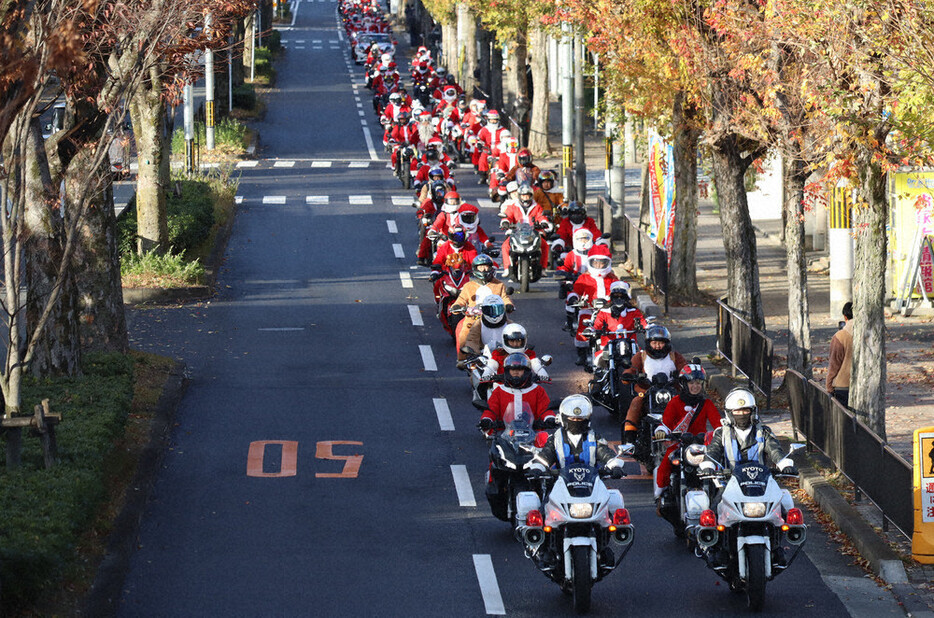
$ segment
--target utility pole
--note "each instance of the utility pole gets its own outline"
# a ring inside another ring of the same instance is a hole
[[[215,91],[214,58],[213,51],[209,46],[205,53],[205,86],[206,90],[205,111],[205,123],[206,139],[205,146],[208,151],[213,151],[215,147]],[[206,12],[205,17],[205,33],[209,35],[212,23],[212,17],[210,12]]]
[[[184,87],[183,94],[184,112],[183,110],[186,151],[185,161],[186,163],[186,171],[189,176],[193,174],[194,170],[194,118],[192,89],[192,85],[189,81]]]
[[[572,178],[574,121],[573,107],[574,91],[574,57],[572,39],[570,35],[570,26],[562,23],[562,28],[564,32],[561,42],[563,61],[562,122],[562,136],[563,152],[562,169],[563,187],[565,198],[569,201],[577,200]]]
[[[584,203],[586,199],[586,163],[584,155],[585,99],[583,73],[584,47],[580,36],[575,36],[573,45],[574,55],[574,107],[575,115],[574,126],[575,148],[577,152],[575,170],[575,179],[577,201]]]

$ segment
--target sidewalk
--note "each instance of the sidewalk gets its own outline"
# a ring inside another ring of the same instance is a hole
[[[887,312],[887,367],[888,377],[886,426],[889,445],[907,460],[912,462],[912,436],[915,429],[934,424],[934,318],[893,315]],[[787,356],[787,326],[788,302],[785,252],[781,240],[781,220],[758,220],[753,222],[757,232],[757,248],[761,290],[767,333],[774,340],[773,391],[782,384]],[[827,252],[808,252],[808,296],[811,320],[812,360],[815,380],[822,382],[827,370],[830,340],[837,328],[838,317],[829,315],[829,274],[826,267]],[[700,200],[699,205],[697,254],[697,277],[699,289],[715,298],[726,293],[726,263],[719,217],[711,200]],[[671,329],[676,348],[687,356],[711,357],[716,349],[716,306],[681,306],[676,299],[669,299],[670,312],[659,321]],[[585,160],[588,173],[587,201],[592,215],[597,196],[603,194],[604,147],[602,134],[591,131],[586,134]],[[905,566],[911,584],[907,593],[934,608],[934,568],[909,561]],[[889,533],[881,532],[881,516],[872,503],[865,499],[859,503],[850,502],[864,519],[903,556],[911,556],[910,541],[892,527]],[[559,169],[561,144],[560,103],[552,103],[550,136],[553,155],[539,160],[541,169]],[[626,214],[638,216],[640,166],[629,166],[626,170]],[[763,418],[780,436],[791,438],[793,434],[789,410],[763,411]]]

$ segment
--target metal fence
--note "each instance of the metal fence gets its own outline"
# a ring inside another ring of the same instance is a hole
[[[622,241],[630,261],[633,265],[636,272],[642,279],[644,285],[653,287],[656,292],[664,296],[664,311],[667,316],[669,310],[668,287],[668,257],[666,249],[655,244],[651,237],[625,214],[621,228]],[[606,213],[611,211],[601,196],[598,200],[602,216],[601,229],[607,230],[610,222],[606,220]]]
[[[754,387],[766,397],[766,409],[771,407],[773,352],[773,341],[763,332],[751,326],[741,314],[726,304],[726,298],[717,300],[718,309],[717,316],[717,352],[728,360],[733,367],[750,381]]]
[[[785,382],[788,387],[793,426],[796,433],[802,433],[809,444],[830,458],[841,472],[882,511],[884,529],[890,521],[904,534],[910,538],[913,532],[914,517],[913,494],[913,469],[911,464],[895,452],[854,414],[835,399],[816,382],[791,369],[787,369]]]

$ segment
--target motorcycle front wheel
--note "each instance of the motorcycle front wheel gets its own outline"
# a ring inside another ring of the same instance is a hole
[[[530,278],[530,274],[529,270],[530,264],[527,259],[520,259],[518,266],[518,275],[520,286],[520,293],[527,293],[529,290]]]
[[[745,548],[745,553],[747,565],[747,571],[746,591],[748,608],[752,611],[761,611],[764,605],[765,599],[766,576],[765,569],[765,549],[764,545],[747,545]]]
[[[589,611],[591,604],[591,595],[592,583],[590,567],[590,546],[571,546],[572,578],[572,591],[574,608],[576,613],[583,614]]]

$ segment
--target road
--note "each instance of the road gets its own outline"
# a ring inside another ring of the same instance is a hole
[[[435,317],[426,270],[414,268],[415,221],[409,198],[389,172],[366,88],[337,32],[335,1],[299,3],[295,25],[282,31],[286,52],[260,133],[264,149],[258,161],[241,165],[241,203],[214,301],[194,305],[133,309],[128,315],[134,346],[179,357],[188,364],[191,380],[143,525],[119,609],[123,616],[398,616],[567,615],[570,601],[526,559],[504,523],[490,516],[482,490],[488,456],[464,375],[455,369],[453,347]],[[618,569],[594,588],[593,615],[731,614],[744,612],[744,603],[674,539],[669,526],[655,515],[650,481],[632,464],[630,479],[610,482],[622,490],[636,528],[636,545]],[[815,526],[806,554],[769,586],[765,615],[887,615],[893,604],[874,601],[881,593],[838,554]],[[554,354],[552,397],[579,392],[588,376],[574,366],[572,342],[560,329],[564,314],[551,279],[516,300],[515,319],[525,325],[538,352]],[[458,171],[463,196],[474,202],[482,194],[471,173]],[[619,434],[606,412],[596,412],[596,430],[614,438]],[[679,342],[684,353],[706,353],[689,338]],[[495,212],[483,207],[480,224],[495,228]],[[365,137],[372,127],[376,152]]]

